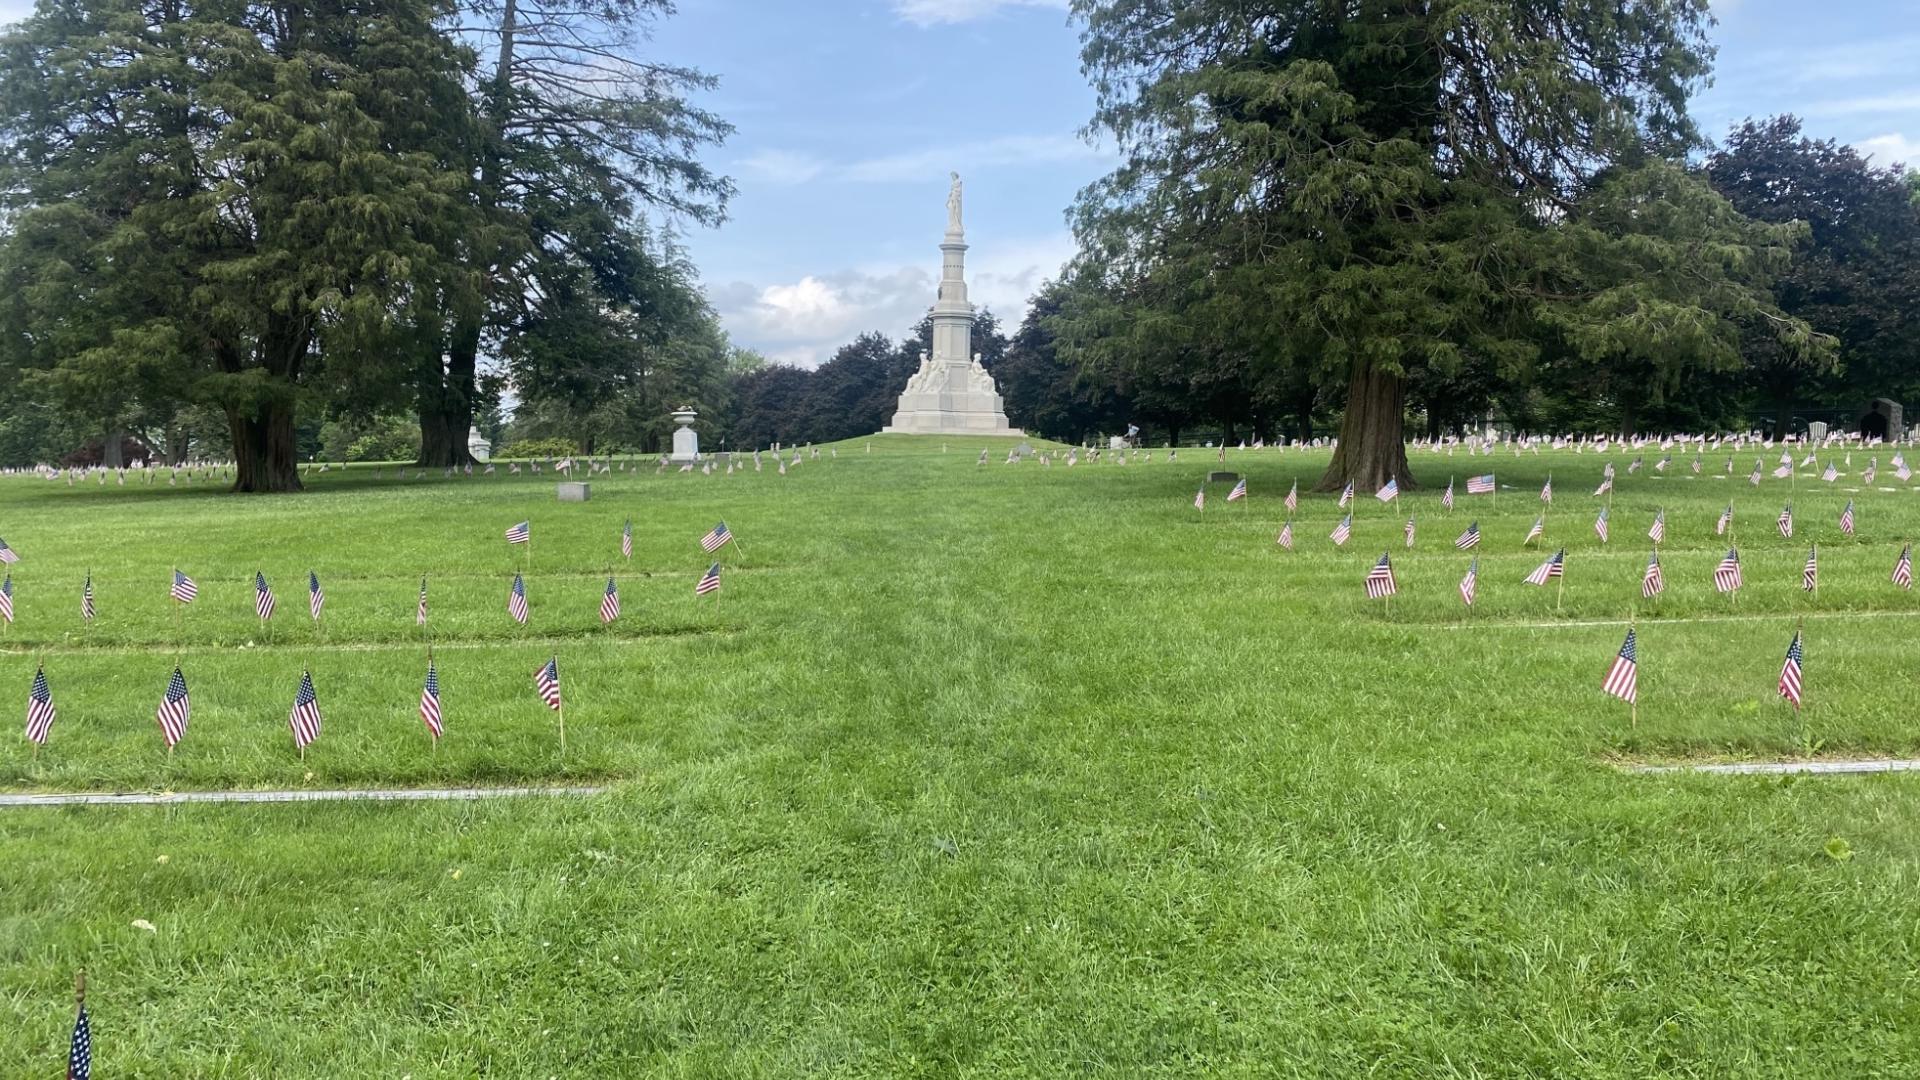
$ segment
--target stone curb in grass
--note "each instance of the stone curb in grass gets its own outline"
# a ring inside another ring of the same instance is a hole
[[[144,792],[91,792],[31,794],[0,794],[0,808],[69,805],[141,805],[187,803],[269,803],[368,801],[453,801],[519,797],[600,795],[609,789],[604,786],[576,786],[568,787],[479,787],[457,788]]]
[[[1903,759],[1774,761],[1661,765],[1633,764],[1619,766],[1624,771],[1636,774],[1663,774],[1686,773],[1728,775],[1833,774],[1844,775],[1920,771],[1920,760]]]

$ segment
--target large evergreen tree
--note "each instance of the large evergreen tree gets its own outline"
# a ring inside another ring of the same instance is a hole
[[[1532,360],[1542,333],[1558,333],[1591,364],[1646,362],[1673,371],[1738,363],[1732,319],[1767,319],[1800,348],[1811,344],[1805,324],[1776,318],[1760,285],[1783,264],[1798,229],[1747,224],[1677,164],[1699,143],[1686,111],[1687,94],[1708,72],[1706,0],[1074,0],[1083,28],[1083,63],[1099,98],[1091,130],[1113,136],[1126,158],[1117,171],[1084,191],[1075,212],[1082,296],[1124,298],[1125,308],[1104,318],[1127,337],[1175,345],[1188,362],[1226,356],[1302,372],[1345,393],[1339,448],[1320,486],[1412,484],[1402,444],[1409,373],[1427,368],[1444,379],[1481,367],[1512,375]],[[1079,349],[1093,336],[1069,322],[1067,338]],[[1663,199],[1685,206],[1692,218],[1659,210]]]

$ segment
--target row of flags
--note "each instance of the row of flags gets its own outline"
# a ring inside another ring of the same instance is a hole
[[[1637,707],[1638,689],[1638,649],[1636,628],[1629,627],[1627,634],[1602,680],[1601,688],[1604,693]],[[1804,648],[1802,631],[1796,629],[1788,647],[1775,687],[1776,694],[1798,710],[1803,706]]]
[[[169,753],[185,738],[192,712],[192,700],[182,667],[176,663],[154,715]],[[288,725],[297,750],[302,751],[318,740],[322,730],[322,717],[317,692],[310,670],[303,670],[288,716]],[[47,744],[58,713],[44,665],[37,667],[29,691],[25,735],[37,747]],[[419,705],[419,716],[432,738],[437,741],[444,733],[440,682],[435,662],[429,654]],[[534,683],[538,696],[551,710],[560,711],[563,703],[556,655],[535,670]]]
[[[1715,566],[1712,576],[1715,591],[1723,594],[1738,592],[1744,585],[1743,565],[1736,547],[1730,548]],[[1364,584],[1368,599],[1379,599],[1397,592],[1389,553],[1384,552],[1367,572]],[[1523,579],[1524,584],[1542,586],[1565,575],[1566,550],[1561,547]],[[1663,594],[1666,584],[1658,550],[1654,549],[1641,576],[1641,595],[1644,600]],[[1904,590],[1911,590],[1913,582],[1912,544],[1902,547],[1890,577],[1891,583]],[[1479,577],[1478,559],[1475,555],[1458,589],[1463,603],[1470,607],[1475,602]],[[1818,550],[1816,546],[1810,549],[1801,574],[1802,591],[1814,592],[1818,586]]]

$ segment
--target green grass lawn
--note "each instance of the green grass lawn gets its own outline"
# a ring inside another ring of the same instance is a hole
[[[65,1052],[73,968],[88,967],[100,1076],[369,1076],[1912,1076],[1920,1066],[1919,777],[1769,779],[1622,775],[1611,760],[1916,753],[1919,598],[1887,581],[1902,543],[1920,532],[1920,494],[1857,488],[1865,452],[1836,484],[1798,478],[1793,541],[1773,531],[1789,482],[1687,469],[1619,476],[1608,547],[1593,534],[1597,456],[1414,457],[1424,487],[1395,510],[1362,493],[1352,543],[1335,550],[1333,497],[1304,497],[1292,554],[1274,545],[1287,485],[1317,479],[1325,455],[1229,451],[1253,497],[1191,508],[1210,451],[1134,464],[975,466],[979,441],[883,437],[776,474],[596,476],[592,503],[556,504],[550,477],[394,480],[330,471],[298,498],[235,498],[208,489],[0,481],[0,534],[22,555],[0,669],[21,720],[34,665],[44,658],[61,716],[37,761],[15,727],[0,751],[0,788],[25,791],[612,781],[609,796],[462,804],[195,806],[0,810],[0,1075],[53,1074]],[[416,714],[427,645],[411,616],[421,574],[428,575],[448,737],[434,753]],[[1633,617],[1642,649],[1639,726],[1598,685]],[[1731,498],[1748,584],[1736,602],[1713,592],[1714,518]],[[193,691],[193,726],[169,761],[152,714],[177,659]],[[285,720],[302,668],[312,669],[327,726],[302,763]],[[723,517],[738,536],[720,597],[695,598],[703,531]],[[1805,618],[1808,710],[1797,718],[1772,691],[1788,639]],[[1482,525],[1480,605],[1461,610],[1453,536],[1474,518]],[[501,532],[531,519],[530,627],[508,619],[505,594],[524,556]],[[1667,509],[1666,596],[1639,602],[1648,524]],[[565,756],[530,676],[557,654],[567,700]],[[1506,486],[1442,512],[1440,488],[1491,467]],[[1391,606],[1365,600],[1361,578],[1389,549],[1401,582]],[[1519,582],[1562,542],[1569,552],[1563,597]],[[1544,547],[1520,548],[1549,468],[1558,494]],[[280,593],[271,636],[252,618],[255,569]],[[180,613],[165,598],[172,565],[196,576],[201,598]],[[1809,538],[1823,545],[1818,598],[1797,587]],[[610,631],[595,616],[609,572],[626,610]],[[323,628],[305,617],[310,567],[329,595]],[[79,585],[91,570],[101,617],[82,626]],[[1858,536],[1836,528],[1847,498],[1857,499]],[[618,556],[631,517],[635,558]]]

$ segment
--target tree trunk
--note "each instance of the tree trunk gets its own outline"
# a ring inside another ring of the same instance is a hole
[[[125,437],[125,429],[115,426],[108,429],[103,449],[102,463],[104,467],[117,469],[125,466],[122,443]]]
[[[1791,398],[1782,398],[1778,403],[1776,409],[1776,428],[1773,434],[1776,440],[1782,437],[1793,430],[1792,425],[1793,403]]]
[[[290,403],[262,403],[251,416],[231,406],[227,410],[236,463],[235,481],[231,490],[237,492],[289,492],[302,490],[295,447],[294,413]]]
[[[1630,397],[1623,396],[1620,405],[1620,429],[1619,434],[1622,439],[1631,439],[1637,432],[1637,403]]]
[[[1356,363],[1348,385],[1348,399],[1340,430],[1338,448],[1315,490],[1340,492],[1350,481],[1362,492],[1377,490],[1390,479],[1396,480],[1401,490],[1417,489],[1408,465],[1403,437],[1405,380],[1401,375],[1383,372],[1361,363]]]
[[[478,317],[462,316],[454,325],[443,372],[436,370],[437,385],[423,387],[419,398],[418,417],[421,433],[421,449],[417,464],[423,467],[462,467],[474,461],[469,448],[476,393],[476,357],[481,329]],[[439,357],[434,357],[434,367],[440,368]]]

